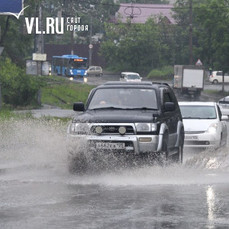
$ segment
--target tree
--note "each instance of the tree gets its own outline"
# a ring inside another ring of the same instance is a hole
[[[196,0],[192,0],[192,4],[193,6],[192,10],[193,20],[192,24],[193,32],[193,50],[195,59],[200,58],[206,67],[210,67],[221,70],[228,71],[229,69],[229,36],[228,32],[229,26],[229,0],[202,0],[201,2]],[[187,64],[188,63],[186,54],[188,47],[188,39],[189,19],[190,9],[189,4],[191,0],[177,0],[174,10],[175,14],[175,18],[177,22],[177,26],[176,30],[180,38],[177,43],[178,46],[182,47],[181,51],[181,55]]]
[[[171,62],[172,56],[171,58],[172,53],[168,44],[171,41],[172,37],[165,38],[162,33],[163,28],[162,24],[158,24],[155,19],[151,18],[144,24],[122,24],[124,23],[116,24],[106,24],[105,30],[106,32],[106,40],[102,43],[101,52],[105,57],[108,63],[108,66],[113,66],[117,70],[122,71],[133,70],[141,72],[147,72],[153,68],[162,67],[160,66],[166,65]]]
[[[169,0],[120,0],[120,3],[136,3],[151,4],[168,4],[169,2]]]
[[[207,0],[205,4],[200,4],[195,10],[195,24],[198,25],[195,30],[195,34],[198,38],[198,47],[196,48],[196,52],[202,59],[205,64],[219,70],[228,71],[229,69],[229,32],[228,34],[229,26],[229,1],[223,0]]]
[[[38,79],[31,76],[26,75],[24,70],[23,70],[17,66],[8,58],[4,59],[6,60],[0,60],[0,69],[1,67],[0,76],[0,81],[2,85],[2,95],[4,103],[12,105],[16,107],[17,106],[33,105],[37,105],[37,99],[38,91],[41,85],[41,84]]]

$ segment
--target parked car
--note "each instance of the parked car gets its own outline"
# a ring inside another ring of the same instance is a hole
[[[98,152],[105,152],[106,158],[108,154],[113,154],[117,157],[125,155],[134,159],[143,159],[150,161],[151,158],[166,161],[170,159],[177,162],[182,162],[183,156],[184,131],[181,114],[177,100],[172,90],[168,84],[160,83],[145,82],[133,83],[116,81],[118,82],[108,82],[95,88],[90,93],[86,105],[81,102],[75,103],[73,107],[74,111],[78,111],[72,121],[68,128],[68,135],[71,142],[76,144],[69,152],[69,167],[71,172],[85,170],[87,169],[87,157],[82,156],[86,153],[94,156],[93,161],[97,161],[97,156]],[[86,146],[81,150],[79,150],[79,140],[86,141]]]
[[[103,71],[102,67],[98,66],[91,66],[87,69],[86,74],[88,76],[93,76],[91,75],[98,76],[102,76],[103,75]]]
[[[133,72],[121,72],[120,81],[131,82],[141,82],[142,78],[143,77],[140,77],[139,73]]]
[[[178,102],[181,110],[184,125],[185,135],[185,139],[184,143],[185,147],[202,147],[207,148],[212,147],[217,148],[221,146],[226,145],[227,141],[227,129],[226,122],[222,120],[222,115],[219,106],[214,102]]]
[[[227,116],[229,119],[229,96],[225,96],[227,97],[221,98],[218,102],[218,104],[220,108],[222,115]]]
[[[222,77],[223,72],[221,71],[213,71],[211,75],[209,77],[209,81],[214,84],[221,83],[223,82],[223,75]],[[224,76],[224,82],[227,83],[229,82],[229,74],[227,73],[225,73]]]

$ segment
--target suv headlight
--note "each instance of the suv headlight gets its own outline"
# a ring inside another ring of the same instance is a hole
[[[217,132],[218,124],[219,123],[212,123],[209,127],[206,132],[211,133],[216,133]]]
[[[153,132],[157,130],[157,124],[155,123],[135,123],[136,128],[137,132]]]
[[[89,125],[86,123],[71,123],[68,128],[68,133],[71,134],[75,134],[84,135],[89,134],[90,130]]]

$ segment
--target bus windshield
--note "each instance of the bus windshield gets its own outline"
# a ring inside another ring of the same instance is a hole
[[[82,69],[87,69],[87,60],[81,59],[77,60],[77,61],[74,59],[70,59],[69,61],[69,65],[71,68]]]

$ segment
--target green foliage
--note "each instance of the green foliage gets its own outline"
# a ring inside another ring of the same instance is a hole
[[[33,114],[29,111],[25,112],[14,112],[13,110],[6,108],[4,108],[0,110],[0,122],[2,121],[9,120],[13,120],[11,119],[18,120],[24,119],[27,120],[33,118],[32,115]]]
[[[40,84],[39,80],[31,76],[26,75],[24,71],[13,63],[10,59],[6,58],[5,60],[1,60],[0,63],[0,79],[2,90],[2,94],[3,102],[7,104],[10,104],[16,107],[17,106],[24,106],[32,104],[37,104],[37,97],[38,91],[40,87]]]
[[[174,38],[175,32],[173,25],[168,25],[167,21],[161,17],[156,18],[151,18],[144,24],[133,24],[129,23],[123,24],[124,23],[114,24],[106,24],[105,28],[106,34],[106,40],[101,45],[101,52],[105,57],[108,64],[108,67],[112,66],[117,71],[136,71],[144,74],[149,71],[153,68],[159,68],[163,66],[169,65],[173,65],[176,61],[176,57],[175,50],[177,46]]]
[[[4,46],[3,56],[11,58],[13,62],[21,66],[21,67],[25,65],[25,59],[29,56],[31,55],[32,51],[33,39],[34,37],[25,33],[24,27],[23,22],[24,24],[24,19],[22,15],[18,21],[14,16],[5,16],[1,15],[0,18],[1,35],[0,40],[0,46]]]
[[[149,4],[167,4],[170,2],[167,0],[135,0],[134,3],[138,3]],[[131,3],[134,1],[132,0],[119,0],[120,3]]]
[[[192,0],[192,13],[193,23],[192,21],[193,50],[194,64],[197,59],[201,59],[204,65],[204,66],[214,68],[212,69],[227,71],[229,70],[229,32],[228,34],[229,26],[229,0]],[[190,24],[189,20],[190,10],[190,1],[182,0],[177,0],[174,8],[175,16],[178,25],[176,29],[179,36],[177,40],[177,44],[179,48],[180,52],[180,58],[178,64],[187,64],[189,55],[188,50],[189,34]]]
[[[221,0],[206,0],[204,4],[200,4],[194,9],[195,15],[195,22],[196,26],[194,31],[197,38],[198,36],[198,44],[195,50],[197,55],[200,56],[205,65],[210,66],[214,69],[220,70],[227,71],[229,70],[229,32],[228,34],[229,26],[229,1]]]
[[[90,91],[94,86],[92,86],[85,84],[78,84],[72,83],[68,81],[66,81],[59,84],[50,84],[42,88],[42,104],[46,104],[54,106],[56,106],[67,109],[72,109],[73,103],[79,101],[86,102],[88,95]]]
[[[164,78],[168,79],[167,78],[171,79],[171,77],[173,74],[173,66],[165,66],[159,69],[155,69],[151,70],[149,74],[148,73],[147,78]]]

